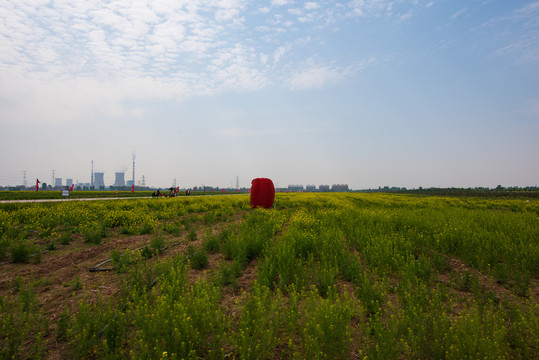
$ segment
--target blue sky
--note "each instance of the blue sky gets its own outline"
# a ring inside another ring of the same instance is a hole
[[[270,177],[280,188],[292,184],[347,184],[354,189],[393,186],[415,187],[525,186],[539,183],[539,1],[465,0],[245,1],[241,0],[199,1],[156,0],[76,1],[0,1],[0,185],[23,183],[23,170],[30,185],[37,179],[51,183],[53,168],[57,177],[89,182],[91,160],[95,170],[105,172],[106,185],[113,184],[115,171],[126,171],[126,179],[131,179],[131,154],[136,153],[136,183],[144,176],[148,185],[167,187],[175,180],[179,186],[211,185],[224,187],[233,185],[248,186],[254,177]]]

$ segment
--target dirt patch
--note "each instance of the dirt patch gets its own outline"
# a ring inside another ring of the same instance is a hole
[[[221,305],[225,313],[232,316],[236,315],[238,310],[236,305],[241,302],[250,288],[252,284],[256,279],[256,272],[258,263],[258,259],[254,259],[244,270],[241,275],[237,279],[237,286],[228,286],[223,288],[223,292],[221,301]]]

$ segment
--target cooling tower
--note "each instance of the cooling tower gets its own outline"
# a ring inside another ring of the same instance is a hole
[[[105,187],[104,180],[104,173],[100,172],[95,172],[94,175],[94,188],[97,189],[103,188]]]
[[[55,182],[54,186],[57,187],[61,187],[62,185],[62,178],[55,178],[55,180],[54,178]]]
[[[73,183],[73,179],[68,179],[70,178],[66,179],[66,187],[71,187],[71,186]]]
[[[124,177],[125,173],[123,172],[116,172],[115,175],[115,179],[114,186],[125,186],[125,182]]]

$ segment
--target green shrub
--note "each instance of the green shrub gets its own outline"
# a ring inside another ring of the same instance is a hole
[[[101,244],[101,239],[102,239],[101,235],[101,231],[98,229],[91,229],[93,230],[89,230],[84,233],[83,234],[84,242],[90,244],[97,245]]]
[[[237,261],[234,261],[230,264],[222,263],[219,269],[219,275],[218,280],[221,286],[232,286],[233,290],[238,290],[239,286],[237,279],[241,274],[242,270],[241,264]]]
[[[208,263],[208,259],[207,255],[204,251],[200,250],[194,253],[193,253],[190,259],[190,264],[193,269],[198,270],[202,269],[207,267]]]
[[[28,263],[30,258],[30,249],[27,244],[20,242],[11,248],[11,262],[16,263]]]
[[[10,246],[10,242],[6,239],[0,239],[0,258],[1,258],[5,257],[7,253]]]
[[[204,242],[203,247],[208,253],[215,253],[219,251],[220,247],[220,242],[219,237],[210,235],[211,236],[208,236]]]
[[[168,224],[163,227],[164,231],[174,236],[180,236],[181,232],[180,227],[175,223],[171,224]]]
[[[131,262],[131,257],[129,252],[123,252],[116,250],[112,250],[111,253],[111,258],[114,269],[118,271],[119,272],[125,272],[127,268]]]
[[[69,245],[72,240],[72,234],[69,232],[65,232],[67,233],[63,233],[60,237],[60,243],[63,245]]]
[[[126,235],[133,234],[133,230],[129,227],[127,226],[123,226],[125,227],[121,227],[119,231],[120,231],[120,234]]]
[[[139,230],[139,234],[141,235],[150,234],[153,232],[154,228],[152,225],[153,224],[146,223],[145,222]]]
[[[144,246],[142,250],[141,249],[141,254],[142,258],[147,259],[148,259],[153,256],[153,251],[148,246]]]
[[[60,315],[57,324],[57,329],[56,336],[59,341],[62,341],[67,340],[67,331],[69,324],[70,317],[69,316],[66,309],[64,309]]]
[[[46,249],[50,251],[56,250],[57,249],[56,244],[57,243],[53,240],[51,240],[47,246]]]
[[[193,230],[191,230],[188,235],[187,238],[190,241],[195,241],[197,239],[197,235],[195,231]]]
[[[165,241],[163,237],[161,236],[156,236],[158,237],[153,237],[151,240],[150,245],[153,251],[153,253],[158,254],[160,254],[163,250],[165,246]]]

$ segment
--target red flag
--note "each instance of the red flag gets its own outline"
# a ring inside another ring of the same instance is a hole
[[[39,185],[38,184],[40,183],[39,179],[36,179],[36,192],[40,191],[39,190]]]
[[[134,192],[134,184],[132,184],[131,191],[133,194]]]
[[[74,184],[72,184],[69,190],[70,191],[72,191],[74,187]]]

